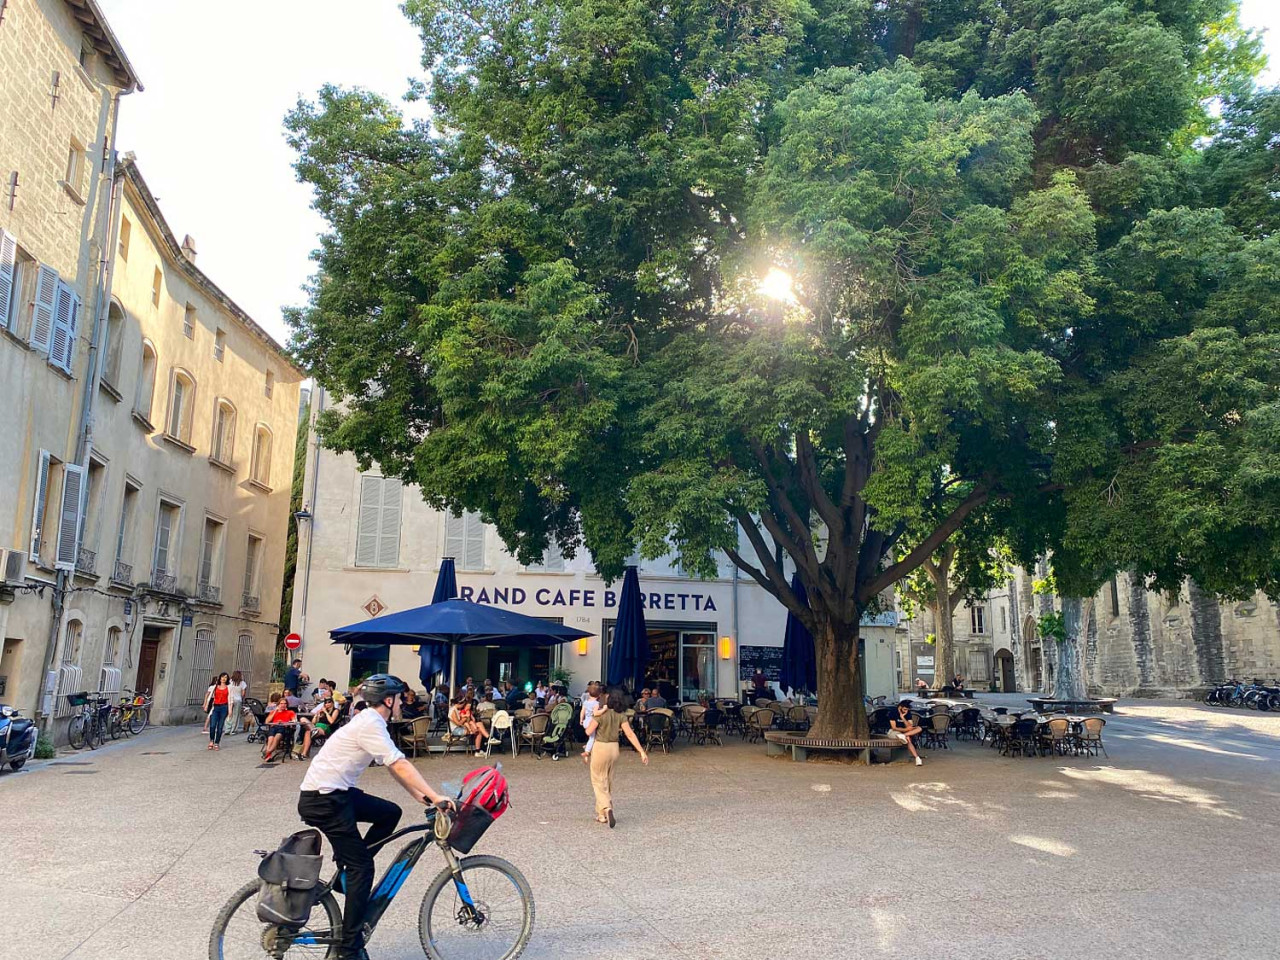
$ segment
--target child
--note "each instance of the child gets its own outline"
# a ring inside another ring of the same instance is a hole
[[[269,708],[265,721],[270,735],[264,749],[264,760],[269,763],[283,743],[285,737],[293,732],[293,728],[297,718],[294,711],[280,694],[272,693],[269,699]]]
[[[584,731],[592,719],[599,705],[600,683],[593,681],[587,685],[586,696],[583,700],[580,715],[580,721]],[[581,756],[584,762],[589,766],[595,739],[593,735],[588,737]]]

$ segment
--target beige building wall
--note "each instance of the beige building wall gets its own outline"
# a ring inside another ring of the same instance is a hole
[[[0,400],[6,415],[0,418],[0,632],[0,700],[32,711],[38,704],[50,628],[50,610],[61,521],[58,483],[46,491],[50,508],[40,541],[32,551],[32,532],[42,451],[54,462],[74,464],[84,455],[78,429],[85,400],[95,309],[101,302],[102,257],[109,225],[110,167],[119,97],[139,84],[106,23],[87,4],[54,0],[8,0],[0,28]],[[65,558],[71,559],[75,541],[63,539]],[[44,596],[14,588],[44,586]]]
[[[568,686],[576,693],[606,673],[604,631],[615,617],[620,582],[606,586],[585,553],[563,562],[563,571],[527,569],[508,553],[492,528],[475,523],[480,536],[447,543],[446,517],[424,503],[417,488],[405,487],[392,500],[377,507],[392,545],[379,557],[369,554],[369,539],[361,537],[361,515],[373,516],[374,506],[361,507],[363,475],[353,457],[320,448],[311,433],[303,497],[313,519],[300,527],[298,564],[291,624],[302,634],[304,670],[314,681],[324,677],[345,686],[354,678],[352,654],[328,641],[329,630],[430,602],[442,557],[454,555],[460,592],[467,598],[538,617],[555,618],[591,633],[585,645],[563,644],[552,658],[573,674]],[[647,626],[712,636],[715,695],[733,698],[739,690],[740,655],[743,647],[781,647],[786,617],[784,608],[752,580],[734,579],[732,565],[724,559],[718,579],[704,580],[683,576],[666,558],[640,564],[640,583],[647,600]],[[870,693],[885,696],[894,690],[892,617],[879,626],[864,626]],[[410,646],[390,647],[388,669],[420,686],[418,657]],[[467,653],[461,673],[485,679],[489,653],[482,647]],[[729,658],[723,658],[718,638],[731,637]],[[319,389],[312,407],[314,416],[327,401]],[[520,683],[540,677],[516,674]],[[711,689],[711,683],[699,681],[700,688]]]

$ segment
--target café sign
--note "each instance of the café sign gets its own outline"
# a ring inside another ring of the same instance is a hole
[[[519,606],[530,602],[539,607],[617,608],[618,591],[574,588],[568,589],[541,588],[531,591],[521,587],[485,587],[459,586],[459,599],[481,604]],[[642,604],[648,610],[698,612],[715,612],[718,608],[710,594],[691,592],[641,592]]]

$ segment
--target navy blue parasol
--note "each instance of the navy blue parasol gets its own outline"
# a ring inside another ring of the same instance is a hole
[[[621,686],[631,692],[638,691],[643,684],[650,653],[636,566],[628,566],[625,571],[607,667],[607,683],[611,686]]]
[[[817,687],[815,643],[812,634],[789,609],[786,621],[780,675],[780,685],[785,690],[815,692]],[[807,594],[799,577],[796,573],[791,580],[791,589],[801,602],[808,606]]]
[[[449,666],[451,648],[443,643],[432,642],[420,644],[420,680],[426,688],[430,689],[433,677]],[[445,556],[442,560],[431,602],[435,604],[456,598],[458,594],[454,558]]]

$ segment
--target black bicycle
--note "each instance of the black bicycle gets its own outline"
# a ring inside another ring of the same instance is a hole
[[[112,707],[109,700],[102,696],[82,692],[68,695],[69,704],[82,708],[79,713],[72,717],[68,729],[68,742],[75,749],[80,749],[86,746],[93,749],[102,744],[108,731],[108,720]]]
[[[454,820],[448,813],[428,807],[425,823],[403,828],[370,849],[374,852],[396,839],[413,834],[422,834],[402,848],[375,885],[366,916],[366,941],[428,847],[433,843],[441,848],[447,866],[430,883],[419,910],[419,936],[427,956],[433,960],[516,960],[531,938],[534,919],[534,903],[530,886],[521,872],[505,859],[484,855],[458,857],[448,842]],[[265,924],[257,918],[256,903],[261,881],[255,879],[237,891],[217,915],[209,942],[209,960],[247,960],[251,958],[337,958],[343,918],[334,894],[343,890],[341,869],[324,887],[308,923],[300,928]]]

